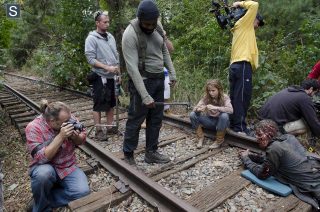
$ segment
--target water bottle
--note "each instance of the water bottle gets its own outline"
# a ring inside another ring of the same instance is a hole
[[[114,80],[115,78],[115,94],[116,96],[120,96],[121,95],[121,91],[120,86],[121,86],[119,82],[119,77],[117,76],[115,76]]]

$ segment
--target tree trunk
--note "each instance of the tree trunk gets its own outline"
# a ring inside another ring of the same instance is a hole
[[[124,15],[125,0],[105,0],[107,4],[109,9],[109,13],[112,20],[114,21],[113,24],[115,27],[114,35],[119,53],[120,67],[123,72],[125,68],[124,58],[123,60],[122,51],[121,41],[122,39],[122,35],[127,25]]]

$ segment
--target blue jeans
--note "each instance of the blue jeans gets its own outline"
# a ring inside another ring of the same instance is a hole
[[[231,103],[233,107],[233,113],[230,117],[230,128],[236,132],[247,132],[246,118],[250,103],[252,94],[252,68],[250,63],[245,61],[236,62],[231,64],[229,72],[230,95]]]
[[[30,171],[31,182],[31,186],[33,194],[34,202],[33,208],[33,212],[46,211],[52,211],[52,208],[55,208],[67,205],[69,202],[87,195],[90,192],[86,175],[84,173],[79,167],[73,172],[61,180],[57,174],[54,168],[49,164],[44,164],[32,167]]]
[[[202,113],[196,112],[191,112],[190,114],[190,118],[192,126],[195,129],[197,129],[199,125],[211,130],[220,131],[226,130],[226,129],[229,125],[229,114],[225,113],[219,113],[221,114],[217,117],[213,117],[205,115],[200,114]]]
[[[154,108],[147,108],[142,102],[140,95],[136,89],[131,79],[129,82],[130,102],[128,114],[128,119],[126,123],[126,128],[124,138],[123,150],[125,154],[132,154],[137,147],[139,138],[139,134],[142,122],[146,119],[146,151],[156,151],[158,148],[158,141],[160,129],[162,125],[163,113],[164,105],[158,105]],[[145,79],[144,82],[146,89],[151,96],[155,102],[164,102],[164,79],[155,79]]]

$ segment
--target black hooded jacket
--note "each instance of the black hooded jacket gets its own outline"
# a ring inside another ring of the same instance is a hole
[[[298,86],[292,86],[282,90],[269,98],[259,111],[259,119],[271,119],[276,122],[280,126],[282,126],[289,122],[298,120],[302,118],[306,121],[311,131],[315,136],[320,137],[320,122],[317,117],[315,108],[311,98],[304,90],[304,89]]]

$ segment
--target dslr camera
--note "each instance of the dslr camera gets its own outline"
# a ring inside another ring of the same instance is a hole
[[[228,25],[231,29],[233,27],[236,22],[237,21],[246,14],[247,10],[243,8],[239,7],[236,8],[228,6],[228,4],[227,0],[222,0],[221,4],[217,1],[219,0],[213,0],[212,3],[212,7],[209,11],[209,12],[214,14],[219,25],[222,29],[227,29]]]
[[[72,124],[74,128],[74,130],[76,130],[80,131],[80,132],[84,130],[85,126],[83,124],[72,118],[70,118],[67,123],[70,124]]]

